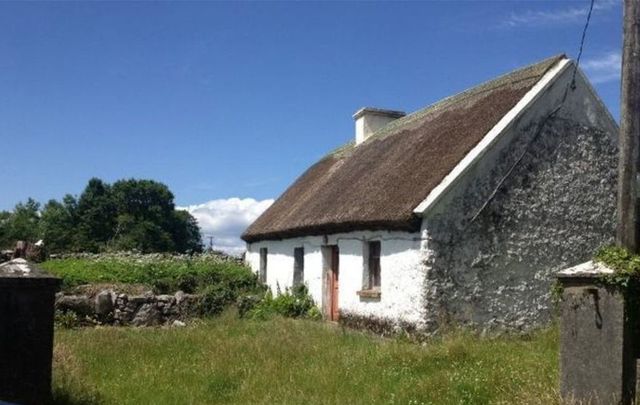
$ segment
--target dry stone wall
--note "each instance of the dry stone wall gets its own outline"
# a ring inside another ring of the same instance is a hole
[[[189,294],[179,291],[172,295],[155,295],[150,292],[140,295],[123,294],[110,289],[100,291],[96,295],[82,294],[65,295],[64,293],[58,293],[55,302],[56,310],[62,312],[73,312],[82,321],[89,323],[95,323],[119,325],[146,326],[154,326],[166,324],[179,325],[183,321],[196,315],[199,299],[199,295]]]

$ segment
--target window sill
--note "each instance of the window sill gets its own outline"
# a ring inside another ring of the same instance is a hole
[[[357,291],[357,295],[361,297],[362,298],[370,298],[379,299],[381,296],[381,290],[368,289],[367,290],[363,290]]]

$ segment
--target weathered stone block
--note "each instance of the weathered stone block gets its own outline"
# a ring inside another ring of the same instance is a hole
[[[600,277],[613,271],[601,265],[590,262],[559,272],[558,279],[563,287],[560,305],[561,323],[560,352],[560,388],[562,397],[566,400],[595,405],[602,404],[631,403],[635,395],[636,361],[633,343],[633,337],[635,318],[621,288],[603,285]]]
[[[143,304],[140,308],[131,322],[132,325],[137,326],[147,326],[156,325],[160,323],[161,318],[161,314],[155,304],[150,303],[146,304]]]
[[[162,294],[164,295],[158,295],[154,298],[159,302],[165,303],[169,303],[171,302],[175,299],[174,296],[170,295],[166,295]]]
[[[95,312],[98,316],[102,317],[106,316],[112,312],[114,308],[114,302],[112,292],[106,290],[97,294],[95,298]]]
[[[184,299],[185,297],[185,293],[182,291],[177,291],[174,296],[177,304],[180,305]]]
[[[65,311],[71,311],[81,316],[92,316],[95,310],[94,305],[88,297],[80,295],[69,295],[67,296],[62,296],[56,301],[55,305],[58,310]]]
[[[138,295],[136,296],[129,296],[128,301],[129,304],[133,306],[137,306],[143,304],[151,302],[152,299],[153,298],[145,295]]]

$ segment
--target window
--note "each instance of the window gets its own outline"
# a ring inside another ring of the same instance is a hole
[[[381,284],[381,270],[380,263],[381,241],[373,241],[368,243],[368,289],[374,290],[375,289],[379,289]]]
[[[381,266],[380,262],[381,250],[381,241],[371,241],[363,243],[363,269],[362,290],[358,291],[357,293],[362,300],[377,300],[381,299]]]
[[[295,247],[294,250],[294,262],[293,283],[293,287],[298,286],[304,283],[304,247]]]
[[[260,248],[260,261],[259,276],[260,280],[263,284],[267,282],[267,248]]]

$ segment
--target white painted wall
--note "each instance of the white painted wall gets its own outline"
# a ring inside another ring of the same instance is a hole
[[[326,245],[338,245],[340,253],[339,310],[356,314],[412,323],[419,327],[423,323],[425,306],[423,301],[425,276],[423,263],[424,259],[420,249],[421,243],[420,234],[416,233],[377,231],[361,231],[348,233],[328,235]],[[261,241],[247,244],[246,261],[255,273],[259,271],[259,250],[263,247],[268,248],[267,273],[267,283],[275,293],[278,285],[282,291],[293,283],[293,251],[295,247],[305,247],[304,266],[304,279],[314,300],[321,306],[323,297],[323,266],[321,250],[323,243],[323,236],[312,236],[273,241]],[[362,298],[356,294],[363,286],[364,258],[363,259],[364,243],[371,240],[381,240],[381,297],[377,299]]]
[[[322,274],[321,237],[305,237],[274,241],[263,241],[247,244],[246,262],[258,274],[260,265],[260,248],[267,247],[267,284],[275,294],[279,288],[283,291],[293,285],[293,268],[294,264],[293,251],[295,247],[304,247],[304,281],[307,285],[312,296],[319,304],[322,293]]]

